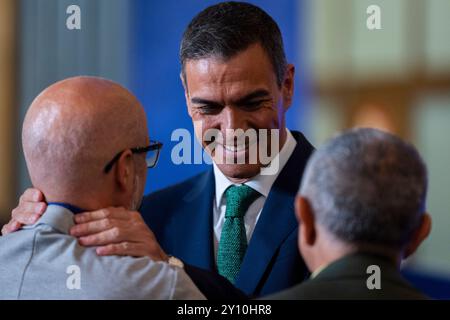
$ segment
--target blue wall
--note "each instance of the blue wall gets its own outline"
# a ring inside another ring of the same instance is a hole
[[[149,172],[146,189],[146,193],[156,190],[180,181],[204,170],[207,165],[176,165],[172,163],[170,156],[172,148],[176,143],[170,141],[172,131],[177,128],[185,128],[192,132],[192,123],[187,114],[182,85],[179,78],[180,66],[178,58],[179,45],[184,30],[192,18],[203,9],[210,5],[221,1],[186,1],[172,0],[160,1],[134,0],[131,10],[130,84],[132,92],[136,94],[144,106],[147,112],[151,139],[162,141],[164,146],[158,166]],[[278,23],[283,34],[288,60],[297,66],[297,83],[295,102],[287,116],[288,127],[292,129],[301,129],[302,102],[299,79],[305,80],[305,76],[298,77],[300,69],[299,65],[303,58],[299,53],[300,41],[300,30],[304,30],[299,24],[299,2],[294,0],[259,0],[251,2],[259,6],[269,13]]]

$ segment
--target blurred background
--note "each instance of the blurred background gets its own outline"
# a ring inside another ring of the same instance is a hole
[[[296,65],[296,89],[294,103],[287,115],[288,128],[302,131],[316,147],[340,130],[356,126],[373,126],[393,132],[416,145],[427,163],[429,171],[428,209],[433,218],[433,232],[416,255],[405,264],[404,274],[431,297],[450,299],[450,32],[450,0],[255,0],[251,2],[265,9],[278,23],[282,31],[288,60]],[[0,225],[8,221],[11,210],[17,204],[18,198],[30,184],[21,149],[20,134],[24,114],[34,97],[47,86],[59,80],[76,75],[95,75],[115,80],[128,88],[140,99],[147,111],[151,138],[165,143],[158,167],[149,172],[146,193],[180,181],[205,169],[205,165],[174,165],[170,157],[172,147],[179,141],[171,141],[171,133],[178,128],[185,128],[192,132],[192,124],[187,114],[179,74],[178,48],[183,31],[195,14],[207,6],[220,1],[201,0],[163,0],[0,0]],[[68,30],[66,25],[68,5],[77,4],[81,10],[81,30]],[[381,30],[369,30],[366,26],[368,5],[378,5],[381,10]]]

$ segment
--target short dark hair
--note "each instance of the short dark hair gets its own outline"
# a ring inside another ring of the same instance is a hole
[[[256,43],[260,44],[267,54],[274,69],[277,80],[278,86],[281,87],[284,77],[287,63],[281,33],[277,24],[267,13],[257,6],[248,3],[240,2],[224,2],[208,7],[195,16],[186,29],[181,42],[180,55],[183,79],[186,81],[185,72],[185,64],[187,60],[192,60],[212,57],[215,56],[225,59],[230,59],[238,53],[246,49],[251,45]]]
[[[414,147],[391,134],[376,129],[362,128],[349,131],[330,140],[315,152],[309,161],[304,175],[300,192],[311,204],[317,223],[323,226],[338,239],[350,244],[361,245],[369,244],[384,248],[400,249],[408,243],[420,224],[425,208],[427,184],[427,170],[422,158]]]

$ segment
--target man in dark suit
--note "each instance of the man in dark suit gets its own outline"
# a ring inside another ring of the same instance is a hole
[[[307,166],[299,194],[296,200],[296,214],[300,222],[299,239],[299,247],[304,259],[312,273],[311,279],[280,293],[266,297],[270,299],[422,299],[427,298],[402,278],[399,270],[402,259],[412,254],[429,233],[431,228],[431,218],[425,211],[425,203],[427,184],[426,167],[417,151],[410,145],[390,134],[374,129],[356,129],[330,140],[313,155]]]
[[[312,150],[311,146],[300,133],[293,132],[297,144],[290,158],[271,187],[252,236],[235,282],[236,286],[248,294],[257,295],[279,291],[303,280],[307,274],[306,267],[297,251],[297,222],[295,218],[293,205],[296,193],[306,160],[305,154],[310,154]],[[214,223],[213,215],[216,196],[214,168],[174,186],[149,195],[144,200],[142,210],[146,221],[156,235],[165,251],[176,256],[185,262],[209,270],[216,270]]]
[[[300,132],[290,132],[285,126],[285,113],[291,105],[294,86],[294,66],[287,63],[280,31],[274,20],[260,8],[247,3],[227,2],[208,7],[197,15],[188,26],[183,36],[180,52],[182,68],[181,75],[189,114],[193,121],[197,138],[214,161],[213,167],[206,172],[174,186],[147,196],[140,211],[151,231],[142,222],[142,218],[123,209],[111,208],[81,215],[72,234],[79,237],[82,244],[99,246],[98,254],[147,255],[156,259],[167,260],[170,254],[187,264],[218,273],[249,295],[265,295],[284,289],[302,281],[307,273],[306,267],[297,250],[297,225],[294,213],[293,203],[305,164],[314,149]],[[8,232],[17,228],[20,223],[28,223],[26,212],[42,212],[29,202],[41,202],[44,196],[31,189],[13,214],[13,219],[3,232]],[[277,133],[265,140],[258,134],[254,140],[244,138],[248,131]],[[206,133],[213,129],[225,139],[208,139]],[[262,154],[268,154],[271,149],[269,162],[263,160]],[[256,151],[256,161],[250,161],[252,150]],[[233,161],[239,158],[245,161]]]

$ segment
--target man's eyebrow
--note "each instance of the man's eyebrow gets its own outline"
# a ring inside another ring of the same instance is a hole
[[[268,97],[271,95],[270,94],[267,90],[263,89],[259,89],[248,94],[243,97],[239,98],[235,103],[237,105],[241,105],[246,103],[251,100],[257,98]],[[218,102],[210,100],[197,97],[193,97],[192,99],[191,97],[191,103],[196,104],[203,104],[207,105],[214,106],[222,107],[222,104]]]
[[[260,89],[250,93],[243,97],[238,99],[235,103],[237,105],[241,105],[246,103],[256,98],[265,98],[270,97],[270,93],[266,90],[264,89]]]
[[[194,98],[191,98],[191,103],[196,104],[202,104],[212,106],[216,106],[220,107],[223,106],[219,103],[215,101],[205,99],[196,97],[192,97]]]

